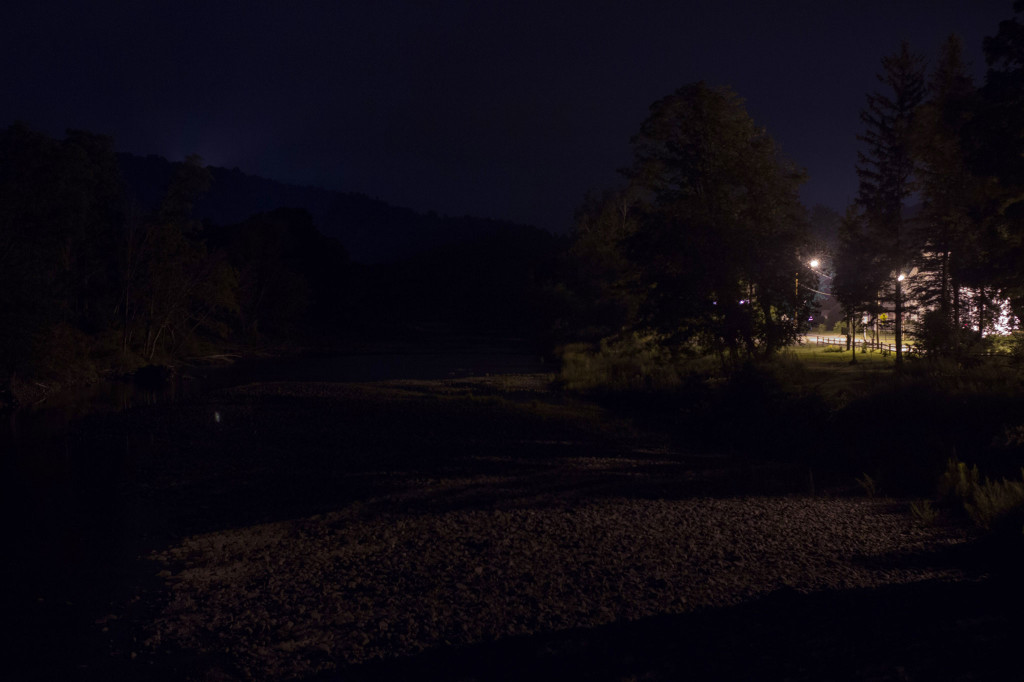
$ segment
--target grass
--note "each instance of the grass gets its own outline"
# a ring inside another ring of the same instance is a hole
[[[856,479],[856,483],[861,487],[867,497],[872,498],[876,497],[878,492],[877,488],[877,484],[871,476],[866,473]]]
[[[804,361],[811,364],[838,367],[851,364],[852,353],[846,349],[841,352],[834,351],[839,346],[809,344],[795,345],[786,351],[794,354]],[[862,353],[858,348],[857,355],[857,365],[873,368],[891,368],[895,363],[895,357],[891,354],[872,349]]]
[[[910,509],[912,516],[923,525],[930,526],[935,524],[939,516],[939,510],[935,508],[930,500],[925,499],[911,502]]]
[[[870,481],[873,492],[920,497],[932,496],[947,459],[954,453],[980,465],[985,474],[997,478],[1016,473],[1024,458],[1024,420],[1024,373],[1017,367],[988,358],[966,364],[908,357],[897,373],[893,354],[875,351],[857,352],[857,364],[850,364],[851,353],[830,351],[830,347],[807,344],[793,346],[768,361],[750,362],[728,373],[711,358],[679,360],[658,347],[657,339],[636,337],[632,341],[568,349],[560,382],[567,391],[596,397],[610,410],[662,431],[683,444],[759,458],[795,462],[814,472],[817,481],[846,479],[846,485],[856,490],[855,480]]]

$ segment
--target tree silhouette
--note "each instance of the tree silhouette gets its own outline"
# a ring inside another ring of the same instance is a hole
[[[580,340],[594,341],[613,335],[637,322],[639,301],[634,284],[637,274],[633,263],[625,254],[625,243],[636,233],[639,211],[637,191],[626,189],[588,195],[577,213],[565,270],[569,289],[574,299],[569,306],[573,319],[571,324]]]
[[[963,45],[956,36],[950,36],[942,46],[938,62],[929,80],[929,98],[916,112],[913,151],[918,164],[922,210],[916,226],[915,242],[922,248],[917,261],[923,275],[912,281],[914,298],[926,309],[927,320],[918,334],[918,340],[940,354],[955,354],[960,346],[961,312],[961,293],[964,286],[980,284],[972,274],[980,270],[980,221],[985,211],[983,197],[985,182],[970,171],[963,143],[964,132],[973,116],[976,90],[963,59]]]
[[[902,361],[903,308],[903,284],[897,277],[909,262],[914,251],[906,221],[905,204],[914,190],[915,161],[912,150],[912,135],[915,112],[924,99],[926,89],[923,59],[911,53],[908,43],[904,42],[898,52],[882,59],[883,70],[877,77],[887,90],[867,94],[867,108],[860,113],[865,131],[858,137],[865,145],[865,151],[859,152],[857,171],[859,182],[858,203],[862,208],[867,229],[875,235],[870,245],[883,249],[889,272],[879,270],[880,279],[877,283],[879,293],[890,296],[895,308],[896,363],[899,367]]]
[[[201,226],[190,218],[192,204],[209,185],[209,174],[199,157],[193,155],[180,165],[156,214],[151,217],[131,217],[127,223],[123,244],[122,297],[123,351],[138,353],[146,362],[152,362],[162,354],[174,355],[194,339],[196,331],[204,330],[223,337],[231,331],[227,320],[237,309],[235,274],[223,260],[209,257],[202,239]]]
[[[878,298],[879,282],[883,280],[889,269],[883,246],[871,243],[878,236],[867,230],[863,213],[854,205],[849,207],[840,224],[835,262],[836,270],[832,285],[832,293],[840,304],[847,322],[847,345],[853,351],[852,362],[856,362],[855,332],[858,318],[865,312],[875,316],[880,312]]]
[[[66,378],[56,375],[78,372],[83,380],[91,378],[91,358],[101,352],[94,339],[109,326],[117,297],[116,268],[112,257],[120,208],[120,184],[111,139],[79,131],[69,131],[64,141],[55,141],[18,123],[0,134],[0,355],[5,381],[18,372]]]
[[[1015,16],[1000,23],[997,35],[985,39],[984,50],[988,69],[973,118],[965,130],[969,162],[974,173],[987,179],[983,193],[984,205],[981,223],[979,266],[976,279],[986,279],[990,291],[998,288],[1001,296],[1009,296],[1018,317],[1024,317],[1024,25],[1021,21],[1024,1],[1014,2]],[[981,314],[978,327],[984,331],[987,319]],[[988,297],[980,296],[982,306]]]
[[[801,251],[807,244],[805,215],[796,193],[805,175],[783,156],[770,136],[749,117],[739,96],[729,89],[696,82],[652,104],[650,115],[633,140],[635,161],[626,174],[641,199],[636,233],[628,239],[627,253],[637,266],[638,284],[643,294],[643,322],[680,343],[737,357],[742,354],[770,354],[792,339],[807,319],[809,298],[796,280],[814,283],[813,274],[802,264]]]

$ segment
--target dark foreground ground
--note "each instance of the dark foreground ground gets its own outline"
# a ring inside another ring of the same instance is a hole
[[[508,375],[443,381],[395,381],[375,384],[263,383],[216,392],[195,401],[89,418],[39,452],[49,466],[18,464],[25,486],[8,491],[6,583],[12,605],[5,679],[237,680],[242,679],[586,679],[619,680],[730,679],[971,680],[1020,678],[1021,594],[1015,566],[956,526],[921,527],[907,514],[907,501],[858,498],[819,489],[809,496],[805,474],[787,467],[686,450],[684,434],[644,433],[595,407],[548,391],[542,375]]]

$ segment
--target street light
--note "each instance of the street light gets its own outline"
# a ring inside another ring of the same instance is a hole
[[[799,330],[799,323],[800,317],[799,313],[800,303],[800,293],[799,270],[794,275],[794,322]],[[817,258],[813,258],[805,263],[810,267],[811,271],[820,276],[831,278],[817,271],[820,262]],[[820,294],[825,296],[829,296],[829,294],[809,287],[804,284],[804,288],[816,294]],[[814,318],[809,318],[809,321]]]
[[[901,271],[896,278],[895,295],[894,299],[895,307],[895,332],[896,354],[896,363],[897,367],[902,366],[903,322],[903,283],[908,277],[914,277],[918,272],[918,267],[913,267],[908,275]]]

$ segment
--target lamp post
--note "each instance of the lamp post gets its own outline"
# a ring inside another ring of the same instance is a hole
[[[795,271],[795,278],[794,305],[794,321],[798,331],[800,316],[799,312],[800,304],[800,296],[799,291],[800,287],[799,280],[799,271]],[[813,258],[806,263],[815,274],[831,279],[828,275],[818,272],[817,269],[821,263],[817,258]],[[829,294],[804,286],[814,293],[828,296]]]
[[[902,322],[903,294],[902,290],[903,282],[906,278],[905,274],[901,272],[896,278],[894,302],[895,306],[895,320],[896,368],[902,367]]]

